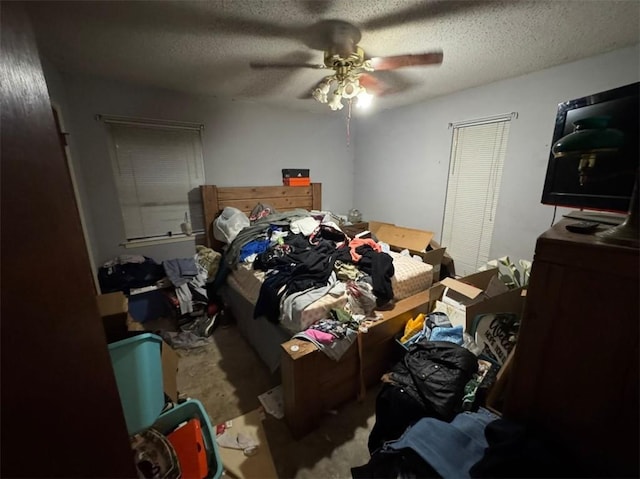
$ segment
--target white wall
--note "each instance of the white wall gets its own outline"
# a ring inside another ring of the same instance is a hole
[[[66,135],[67,147],[65,153],[77,201],[77,205],[91,267],[96,287],[99,288],[97,280],[97,267],[95,261],[95,243],[94,230],[92,227],[92,220],[90,216],[83,206],[87,197],[84,183],[77,168],[77,162],[74,161],[70,150],[75,149],[74,144],[76,140],[76,136]],[[69,122],[66,115],[69,111],[67,100],[67,94],[63,79],[59,72],[48,62],[46,58],[41,58],[42,67],[45,74],[49,95],[53,106],[57,109],[59,118],[63,132],[69,132]]]
[[[512,122],[497,211],[490,257],[495,258],[507,254],[513,258],[532,258],[536,238],[550,226],[554,208],[540,203],[558,103],[638,81],[640,77],[640,45],[594,57],[441,97],[426,102],[357,119],[355,169],[355,206],[361,210],[365,218],[391,222],[404,226],[432,230],[439,238],[442,227],[452,132],[447,125],[452,122],[479,118],[516,111],[520,117]],[[558,208],[558,217],[566,210]]]
[[[337,212],[346,213],[353,204],[353,147],[347,147],[343,117],[281,110],[255,104],[216,100],[212,97],[194,96],[158,89],[130,85],[84,76],[61,74],[64,92],[57,81],[58,74],[49,67],[44,73],[55,85],[51,94],[65,95],[67,111],[63,112],[70,132],[73,158],[81,184],[81,200],[89,217],[94,259],[98,265],[119,254],[143,254],[158,260],[189,256],[194,253],[194,240],[127,250],[120,245],[125,237],[107,146],[107,136],[104,124],[95,119],[96,113],[204,123],[203,141],[206,183],[221,186],[253,186],[281,184],[281,168],[310,168],[312,181],[323,183],[323,207]]]

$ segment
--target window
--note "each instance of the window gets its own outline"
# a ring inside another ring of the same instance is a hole
[[[455,260],[457,274],[466,275],[474,272],[488,261],[493,231],[496,210],[509,131],[510,121],[506,119],[454,126],[443,228],[442,242]]]
[[[105,118],[111,141],[111,157],[127,241],[165,237],[183,234],[183,223],[189,218],[193,232],[203,232],[203,215],[199,188],[204,182],[203,155],[200,128],[196,126],[188,127],[165,124],[139,123],[132,120],[118,121]]]

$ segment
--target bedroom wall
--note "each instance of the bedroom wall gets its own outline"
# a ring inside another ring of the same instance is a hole
[[[549,227],[553,216],[553,206],[541,206],[540,202],[558,103],[638,81],[640,77],[640,45],[601,55],[445,96],[407,107],[377,113],[357,119],[355,169],[355,206],[361,210],[365,218],[391,222],[404,226],[432,230],[440,238],[443,219],[452,131],[447,127],[450,122],[480,118],[515,111],[520,117],[512,121],[503,174],[490,257],[508,255],[514,258],[532,258],[537,237]],[[559,208],[557,218],[566,210]]]
[[[64,114],[71,137],[73,159],[81,185],[81,201],[89,217],[94,259],[97,265],[119,254],[143,254],[159,261],[194,254],[194,240],[129,249],[120,246],[125,237],[107,146],[107,135],[103,124],[95,119],[96,113],[203,123],[205,127],[203,134],[204,159],[206,183],[222,186],[252,186],[281,184],[281,168],[294,167],[310,168],[312,181],[323,183],[323,207],[344,214],[353,206],[353,148],[346,145],[344,120],[335,116],[289,111],[255,104],[219,100],[212,97],[194,96],[165,90],[129,85],[81,75],[59,74],[49,64],[45,74],[56,86],[50,90],[66,97]]]
[[[81,180],[77,165],[74,161],[73,154],[71,150],[75,151],[75,143],[76,139],[75,135],[66,135],[68,147],[66,152],[69,169],[73,185],[82,228],[96,287],[98,289],[97,272],[95,264],[95,240],[94,231],[91,218],[84,207],[87,202],[87,195],[84,182]],[[63,79],[60,73],[50,64],[46,58],[41,58],[42,67],[46,75],[47,86],[52,105],[57,109],[59,118],[63,132],[68,132],[70,127],[67,117],[69,110],[66,90]]]

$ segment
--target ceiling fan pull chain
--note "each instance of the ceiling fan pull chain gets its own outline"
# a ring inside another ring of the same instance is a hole
[[[350,145],[350,127],[352,108],[352,98],[348,98],[348,108],[346,120],[346,143],[349,148]]]

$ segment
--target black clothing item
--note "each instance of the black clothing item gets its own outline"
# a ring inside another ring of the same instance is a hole
[[[322,240],[318,245],[300,254],[298,259],[300,260],[291,272],[291,277],[287,285],[287,294],[290,294],[308,289],[314,287],[320,287],[326,285],[333,270],[336,256],[337,256],[335,243],[328,240]]]
[[[316,246],[312,245],[301,235],[291,235],[289,242],[290,251],[283,255],[276,254],[264,259],[273,272],[268,275],[261,287],[259,297],[254,310],[254,319],[264,315],[272,322],[278,322],[281,299],[286,295],[326,285],[331,275],[338,252],[335,242],[328,240],[321,240]]]
[[[104,294],[117,291],[123,291],[127,296],[132,288],[138,288],[152,285],[166,276],[163,266],[157,263],[151,258],[145,257],[144,263],[134,263],[116,264],[110,267],[99,267],[98,276],[101,292]]]
[[[421,479],[438,478],[441,476],[413,450],[408,448],[398,451],[377,451],[371,457],[368,463],[362,466],[351,468],[352,479]]]
[[[254,310],[254,320],[264,315],[270,322],[279,323],[280,305],[280,301],[284,293],[283,285],[285,286],[290,277],[290,271],[282,270],[275,270],[267,275],[261,287],[257,301]]]
[[[351,256],[350,249],[346,246],[340,249],[337,259],[343,262],[356,264],[361,271],[371,277],[371,283],[373,287],[373,292],[376,297],[377,306],[381,306],[387,303],[394,298],[391,279],[395,273],[392,257],[386,253],[374,251],[369,245],[363,245],[357,248],[355,252],[362,256],[358,262],[354,262]]]
[[[464,388],[467,383],[477,371],[478,366],[476,356],[466,349],[453,343],[442,341],[422,340],[410,346],[409,350],[405,355],[403,361],[396,364],[389,375],[392,382],[404,388],[408,394],[428,408],[433,408],[439,418],[448,421],[454,417],[460,405],[464,392]]]
[[[381,306],[387,303],[394,298],[391,279],[395,273],[392,257],[386,253],[374,251],[369,245],[364,245],[356,248],[356,253],[363,255],[357,264],[363,272],[371,275],[373,282],[373,292],[376,297],[377,306]]]
[[[489,445],[482,459],[475,464],[469,471],[471,477],[507,477],[511,478],[520,477],[587,477],[600,474],[582,469],[578,464],[564,448],[552,443],[553,438],[536,436],[523,425],[504,419],[499,419],[488,424],[485,429],[485,436]],[[617,472],[612,472],[611,476],[621,477]]]
[[[376,421],[370,433],[368,441],[368,448],[371,455],[382,446],[385,442],[398,439],[404,433],[406,429],[414,424],[423,417],[436,416],[435,411],[424,406],[421,402],[417,401],[401,387],[386,383],[376,397],[376,405],[375,409]]]

